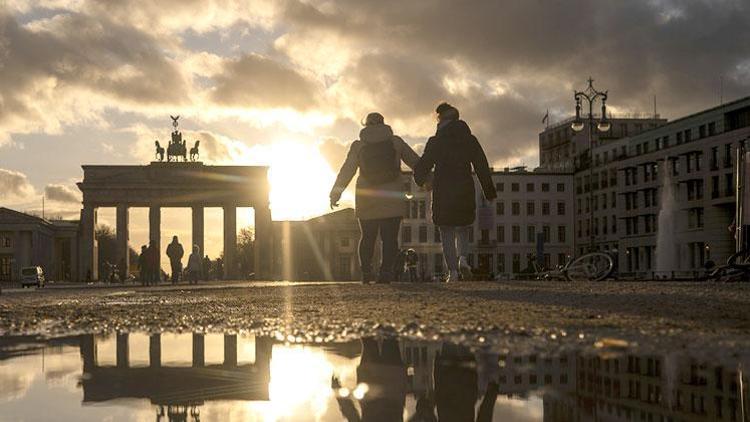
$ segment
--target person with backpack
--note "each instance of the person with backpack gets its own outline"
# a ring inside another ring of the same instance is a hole
[[[449,272],[448,281],[459,281],[459,269],[465,281],[471,277],[471,269],[467,259],[469,243],[469,235],[476,217],[476,204],[474,183],[472,168],[480,183],[485,197],[489,201],[494,201],[497,196],[486,156],[476,137],[472,133],[465,121],[459,119],[459,110],[447,103],[441,103],[436,109],[438,122],[436,134],[428,140],[422,157],[414,171],[415,183],[420,186],[431,183],[432,191],[432,207],[433,223],[440,228],[444,256]]]
[[[374,281],[387,284],[395,278],[394,265],[398,252],[398,235],[405,208],[404,179],[401,170],[401,161],[413,170],[420,158],[403,139],[394,135],[391,127],[384,123],[384,117],[379,113],[370,113],[366,118],[358,140],[354,141],[340,170],[330,194],[331,209],[337,206],[343,192],[359,169],[359,176],[356,183],[355,202],[355,214],[359,221],[361,236],[358,250],[363,283]],[[377,277],[373,271],[372,262],[375,244],[379,233],[382,243],[382,261]]]

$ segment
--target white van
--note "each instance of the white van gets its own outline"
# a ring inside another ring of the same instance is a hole
[[[31,285],[35,285],[37,287],[44,287],[45,281],[44,273],[41,267],[37,266],[31,267],[25,267],[21,269],[21,283],[22,287],[26,287]]]

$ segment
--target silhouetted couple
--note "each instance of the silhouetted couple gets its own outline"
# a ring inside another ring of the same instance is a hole
[[[467,258],[468,252],[469,234],[476,217],[475,193],[472,169],[476,173],[487,200],[495,200],[496,194],[487,160],[483,150],[467,124],[459,118],[459,111],[448,103],[442,103],[436,108],[437,127],[436,134],[428,140],[423,156],[419,157],[407,143],[393,133],[380,113],[372,113],[367,116],[358,140],[352,144],[330,194],[331,207],[337,206],[343,192],[359,169],[355,195],[355,212],[360,224],[361,233],[359,256],[363,282],[375,281],[385,283],[394,280],[394,266],[398,252],[398,235],[405,208],[406,195],[401,169],[401,161],[413,170],[416,184],[426,190],[432,190],[432,220],[440,230],[444,256],[449,272],[447,281],[458,281],[460,269],[467,279],[471,271]],[[379,234],[382,242],[382,263],[376,275],[372,265],[375,243]]]
[[[427,393],[418,398],[415,413],[408,422],[490,422],[493,418],[493,412],[498,393],[498,384],[493,381],[489,382],[478,410],[474,412],[479,396],[479,384],[477,363],[474,355],[468,347],[451,343],[444,343],[435,357],[433,374],[434,382],[434,394]],[[350,395],[337,394],[337,401],[342,414],[348,422],[402,422],[409,382],[407,367],[403,361],[397,338],[384,338],[379,346],[378,340],[372,337],[366,337],[361,340],[362,348],[360,363],[357,369],[357,384],[367,385],[368,389],[359,401],[361,413],[357,410],[354,401]],[[334,376],[332,380],[332,389],[341,389],[340,381]]]

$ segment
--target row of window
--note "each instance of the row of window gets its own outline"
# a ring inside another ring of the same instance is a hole
[[[537,228],[533,225],[528,225],[526,228],[526,243],[537,243]],[[567,228],[563,225],[558,225],[556,232],[556,241],[559,243],[565,243],[567,240]],[[521,243],[521,226],[517,225],[513,225],[511,228],[511,243]],[[499,243],[506,243],[506,229],[504,225],[498,225],[496,229],[496,241]],[[549,243],[553,240],[551,234],[552,230],[551,226],[543,224],[541,232],[543,242]],[[484,241],[486,235],[488,238],[488,230],[482,230],[482,241]],[[486,239],[488,243],[490,239]]]
[[[575,191],[579,194],[590,191],[591,189],[595,190],[608,188],[617,186],[617,173],[616,169],[609,169],[611,170],[606,170],[593,174],[593,180],[588,174],[582,178],[578,177],[576,181],[577,186]]]
[[[525,192],[535,192],[536,188],[536,183],[530,182],[525,184]],[[496,185],[496,192],[505,192],[505,182],[497,182]],[[514,182],[510,184],[511,186],[511,192],[520,192],[520,186],[521,184],[517,182]],[[541,192],[550,192],[550,183],[541,183]],[[565,192],[565,183],[556,183],[556,192]]]
[[[526,201],[525,214],[527,216],[532,216],[536,215],[536,205],[535,201]],[[566,214],[566,201],[557,201],[556,206],[556,215],[563,216]],[[511,215],[516,216],[521,216],[521,202],[513,201],[511,204]],[[550,201],[541,201],[541,215],[545,216],[550,215]],[[496,215],[501,216],[505,215],[505,201],[498,201],[496,204]]]
[[[610,233],[615,235],[617,232],[617,221],[616,216],[612,215],[610,220],[606,215],[600,219],[599,217],[593,219],[593,234],[597,237],[600,233],[606,235]],[[578,220],[577,225],[577,236],[580,238],[584,236],[591,236],[591,220],[586,220]]]
[[[713,136],[717,134],[716,126],[716,122],[710,122],[707,124],[703,124],[699,126],[697,131],[698,139],[704,138],[708,136]],[[691,142],[693,139],[694,130],[689,128],[675,133],[676,145]],[[656,138],[653,142],[653,145],[656,151],[670,147],[671,140],[670,135],[664,135],[666,136]],[[635,146],[635,155],[648,154],[650,151],[651,142],[646,141]]]
[[[692,151],[684,154],[685,159],[673,157],[669,159],[669,164],[672,176],[679,176],[682,172],[682,167],[684,163],[685,174],[688,174],[701,171],[703,167],[703,151]],[[656,163],[646,163],[637,167],[631,167],[623,169],[626,186],[635,185],[639,183],[638,176],[642,174],[642,182],[657,181],[660,166]],[[733,164],[732,158],[733,154],[733,148],[731,143],[724,145],[723,160],[719,159],[719,147],[712,147],[710,161],[710,171],[718,171],[720,167],[727,168],[732,168]],[[580,177],[577,181],[580,183]]]
[[[625,203],[625,210],[631,210],[638,209],[641,203],[646,207],[658,207],[658,188],[646,188],[638,192],[626,192],[622,193]],[[730,197],[735,195],[735,180],[733,173],[725,173],[722,186],[720,175],[715,175],[711,177],[711,198],[715,199],[723,196]],[[687,201],[693,201],[705,199],[704,179],[691,179],[685,181]],[[594,196],[594,210],[597,210],[597,198]],[[588,202],[585,210],[588,212]],[[581,211],[579,198],[579,212]]]
[[[412,226],[406,225],[401,228],[401,240],[403,244],[408,244],[415,243],[412,232]],[[531,243],[536,243],[537,239],[537,227],[534,225],[526,225],[526,242]],[[567,240],[567,230],[565,225],[558,225],[556,232],[556,241],[564,244]],[[428,226],[418,226],[418,235],[416,243],[428,243]],[[511,228],[511,243],[521,243],[521,226],[514,224]],[[548,243],[552,242],[552,228],[548,225],[543,225],[540,233],[544,242]],[[498,225],[496,229],[496,242],[501,243],[506,243],[506,229],[504,225]],[[479,242],[485,244],[490,243],[489,230],[484,229],[480,231],[480,237]],[[438,226],[433,226],[433,232],[432,241],[436,243],[441,241],[440,232]],[[474,234],[472,229],[469,233],[469,242],[474,244]]]
[[[606,210],[608,207],[607,194],[603,192],[603,194],[585,198],[585,208],[582,206],[583,202],[582,198],[577,198],[577,214],[581,214],[585,211],[586,213],[590,212],[590,209],[593,201],[593,210],[595,211],[599,210],[600,204],[602,210]],[[610,208],[616,208],[617,204],[616,197],[617,199],[617,194],[615,192],[611,192],[609,195],[611,199],[609,203]]]
[[[13,247],[12,246],[12,237],[10,236],[0,236],[0,247],[7,248]]]

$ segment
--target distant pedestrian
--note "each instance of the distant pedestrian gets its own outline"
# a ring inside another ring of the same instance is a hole
[[[215,271],[216,279],[219,280],[223,280],[224,277],[223,260],[221,257],[218,257],[215,262]]]
[[[413,169],[420,158],[404,140],[394,135],[391,127],[385,124],[383,116],[379,113],[369,113],[357,140],[352,143],[345,161],[340,170],[330,194],[330,203],[332,208],[337,206],[343,192],[359,169],[359,176],[356,183],[355,208],[361,231],[361,237],[358,250],[363,283],[374,281],[385,283],[395,280],[394,266],[398,251],[398,235],[405,206],[404,180],[401,170],[401,161]],[[382,242],[382,262],[377,277],[371,265],[378,233]]]
[[[182,264],[181,260],[184,255],[184,250],[181,244],[180,244],[177,236],[173,236],[173,240],[168,246],[166,252],[167,255],[170,260],[171,270],[171,280],[174,285],[179,281],[182,270]]]
[[[143,286],[147,285],[148,281],[148,277],[150,276],[148,266],[148,248],[146,245],[142,245],[140,255],[139,253],[138,260],[139,277]]]
[[[147,284],[151,285],[156,284],[160,281],[160,277],[161,271],[159,261],[160,263],[160,252],[154,240],[150,240],[147,250]]]
[[[204,280],[210,280],[211,261],[208,255],[205,255],[202,262],[202,275]]]
[[[468,253],[469,235],[476,217],[475,191],[472,170],[477,175],[487,201],[494,201],[497,196],[491,177],[490,170],[484,151],[466,123],[459,119],[459,110],[447,103],[442,103],[437,107],[436,112],[438,121],[436,134],[428,140],[423,156],[416,167],[414,173],[415,182],[421,186],[429,182],[428,178],[434,168],[432,203],[433,222],[440,228],[443,252],[449,272],[448,281],[455,281],[459,279],[459,268],[465,280],[471,276],[471,270],[467,258]]]
[[[201,277],[202,267],[201,253],[200,248],[197,244],[193,246],[193,251],[190,255],[188,260],[187,271],[188,280],[192,283],[197,283],[199,278]]]
[[[405,262],[408,273],[408,281],[413,283],[417,281],[417,268],[419,259],[418,255],[415,250],[411,248],[405,251]]]

